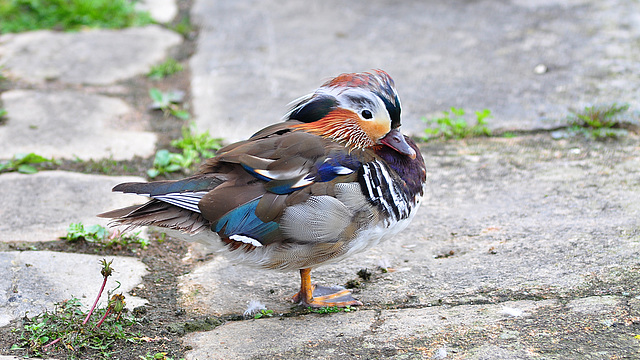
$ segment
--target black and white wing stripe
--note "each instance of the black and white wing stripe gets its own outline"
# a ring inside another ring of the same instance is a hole
[[[374,161],[362,165],[361,171],[359,175],[359,180],[363,188],[363,192],[371,202],[377,206],[387,215],[394,220],[397,221],[408,218],[411,211],[411,206],[408,196],[398,184],[398,180],[395,180],[385,165],[378,161]]]
[[[176,206],[198,213],[201,213],[198,204],[204,195],[208,193],[208,191],[201,191],[197,192],[191,192],[171,193],[159,195],[155,195],[151,196],[151,197]]]

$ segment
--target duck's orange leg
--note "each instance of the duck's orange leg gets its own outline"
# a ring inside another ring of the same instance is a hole
[[[319,286],[311,283],[310,273],[312,269],[309,268],[300,270],[301,282],[301,290],[293,297],[293,301],[304,306],[309,306],[314,308],[327,307],[341,307],[361,305],[363,304],[352,297],[350,291],[341,287],[335,288]]]

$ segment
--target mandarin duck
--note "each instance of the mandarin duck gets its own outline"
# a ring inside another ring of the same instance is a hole
[[[118,184],[112,191],[140,194],[151,198],[147,203],[104,213],[99,216],[113,219],[114,224],[134,226],[153,225],[180,231],[183,239],[221,245],[232,259],[258,267],[280,270],[300,270],[301,288],[293,298],[294,302],[310,307],[363,305],[344,288],[323,287],[311,283],[310,270],[322,264],[333,263],[373,246],[384,239],[392,237],[407,226],[418,209],[426,180],[425,164],[417,146],[411,139],[400,133],[400,102],[392,78],[384,71],[376,70],[372,72],[342,74],[326,82],[314,92],[297,100],[282,122],[264,128],[248,139],[224,147],[204,163],[197,174],[180,180]]]

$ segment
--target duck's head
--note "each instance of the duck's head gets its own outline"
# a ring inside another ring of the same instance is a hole
[[[295,101],[292,110],[286,115],[286,119],[300,121],[304,124],[294,125],[297,129],[330,138],[352,149],[363,149],[382,145],[390,147],[399,153],[412,158],[416,158],[416,152],[405,140],[399,129],[401,125],[400,115],[401,111],[400,101],[392,78],[385,72],[381,70],[375,70],[370,72],[342,74],[326,82],[314,92]]]

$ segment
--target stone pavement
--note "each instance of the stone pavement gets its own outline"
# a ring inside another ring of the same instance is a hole
[[[419,120],[455,106],[471,110],[492,109],[490,124],[496,130],[521,130],[523,136],[433,143],[422,146],[429,171],[429,186],[424,202],[412,225],[395,239],[365,253],[312,272],[314,281],[328,285],[356,280],[361,284],[353,291],[365,306],[349,313],[294,315],[286,298],[297,290],[298,275],[253,270],[215,256],[180,279],[180,302],[189,315],[240,315],[252,299],[277,312],[273,318],[230,322],[210,331],[185,335],[186,359],[308,358],[485,359],[634,359],[640,352],[640,244],[640,143],[637,134],[616,141],[554,140],[543,130],[565,125],[568,112],[594,103],[629,102],[634,112],[640,110],[640,3],[631,0],[449,1],[366,2],[230,1],[195,0],[190,15],[199,26],[198,50],[190,60],[192,102],[199,128],[231,141],[243,138],[283,116],[288,102],[314,89],[322,80],[342,72],[383,68],[395,78],[403,104],[403,130],[418,135],[425,125]],[[0,37],[0,64],[25,87],[1,93],[3,106],[9,110],[8,121],[0,125],[0,159],[26,150],[57,157],[125,159],[153,154],[156,137],[123,100],[102,94],[104,88],[146,71],[181,40],[160,26],[137,29],[60,34],[41,32]],[[52,171],[34,175],[0,174],[0,241],[55,239],[72,218],[91,223],[90,214],[140,200],[106,195],[113,184],[127,179]],[[47,285],[47,263],[63,257],[97,267],[97,259],[88,255],[8,252],[0,254],[1,271],[12,275],[4,280],[0,321],[8,321],[26,310],[37,311],[55,301],[91,288],[55,289],[48,298],[38,298],[29,277]],[[119,276],[130,276],[129,288],[136,286],[145,270],[140,262],[122,259]],[[366,268],[373,274],[369,280],[358,279],[357,272]],[[104,194],[94,199],[77,195],[82,192]],[[50,91],[51,82],[61,85],[66,91]],[[104,64],[85,54],[100,54]],[[62,53],[71,43],[76,50]]]
[[[640,32],[638,2],[623,0],[596,0],[430,1],[413,0],[372,4],[369,0],[350,1],[348,6],[337,0],[319,2],[238,0],[234,1],[195,0],[191,16],[201,27],[197,53],[191,58],[193,106],[201,128],[210,128],[226,139],[238,140],[281,117],[290,101],[313,90],[323,80],[342,72],[382,68],[391,74],[400,90],[403,109],[403,131],[418,135],[424,127],[419,118],[436,114],[453,106],[477,110],[487,108],[493,111],[492,126],[505,129],[533,129],[553,127],[564,118],[569,107],[579,108],[593,102],[628,101],[639,107],[640,64],[637,60],[640,53],[636,40]],[[537,65],[544,65],[542,73],[536,71]]]
[[[157,135],[146,130],[149,126],[141,115],[121,98],[105,95],[117,91],[117,83],[148,72],[151,66],[164,61],[170,49],[182,42],[182,36],[157,25],[121,30],[92,30],[73,33],[38,31],[0,36],[0,64],[3,74],[18,84],[18,88],[0,94],[0,107],[7,110],[7,119],[0,124],[0,159],[11,159],[15,154],[34,152],[43,156],[59,159],[98,160],[102,159],[127,160],[137,157],[151,157],[155,152]],[[145,181],[137,177],[92,175],[60,171],[43,171],[33,175],[6,173],[0,175],[0,241],[7,243],[50,241],[65,235],[67,226],[75,222],[106,225],[106,219],[97,219],[95,215],[106,210],[142,202],[138,196],[112,194],[110,188],[124,181]],[[102,282],[99,260],[101,256],[45,251],[0,251],[0,314],[0,327],[27,313],[33,315],[52,308],[55,303],[75,296],[89,307]],[[146,304],[147,300],[131,295],[131,290],[141,285],[142,277],[147,274],[146,265],[137,259],[129,257],[113,257],[114,274],[127,298],[127,307],[132,308]],[[159,22],[168,22],[177,10],[175,2],[157,1],[169,6],[154,6],[166,9],[157,14]],[[148,0],[145,5],[152,6],[156,0]],[[106,301],[106,291],[101,300]]]

